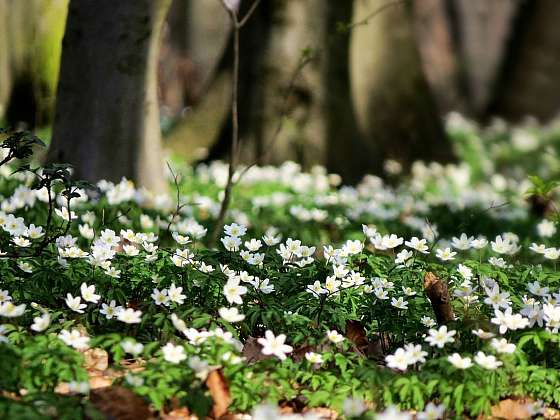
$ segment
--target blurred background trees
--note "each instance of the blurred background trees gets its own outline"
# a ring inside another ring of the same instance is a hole
[[[453,161],[453,151],[442,128],[442,116],[455,109],[483,123],[497,115],[515,123],[530,115],[545,123],[557,115],[560,107],[560,82],[556,76],[560,63],[560,36],[555,24],[560,16],[560,2],[553,0],[262,0],[242,31],[240,42],[239,115],[241,158],[245,163],[275,164],[291,158],[308,168],[318,163],[342,175],[348,181],[356,181],[366,172],[382,174],[385,159],[396,160],[406,169],[414,159]],[[49,159],[65,159],[80,165],[87,178],[128,176],[154,189],[162,186],[154,174],[162,169],[149,162],[159,154],[160,129],[163,134],[163,147],[193,162],[227,158],[231,135],[232,30],[230,20],[220,0],[171,0],[160,32],[153,17],[156,2],[123,0],[117,3],[101,0],[97,8],[88,0],[0,0],[0,116],[7,125],[54,130]],[[114,69],[126,54],[137,55],[143,76],[131,81]],[[137,35],[130,21],[141,15],[148,18],[150,28],[136,46],[128,42]],[[238,15],[244,16],[254,0],[228,1],[239,5]],[[92,161],[111,154],[113,169],[104,168],[104,160]],[[90,22],[87,30],[75,22],[77,14]],[[157,60],[144,59],[157,50]],[[54,103],[59,72],[58,99]]]

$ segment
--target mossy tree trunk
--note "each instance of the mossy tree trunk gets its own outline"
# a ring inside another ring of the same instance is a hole
[[[75,165],[76,177],[94,181],[101,179],[117,181],[124,176],[151,190],[163,190],[165,185],[160,136],[156,73],[160,30],[171,0],[70,0],[68,20],[64,39],[53,138],[48,154],[48,160],[54,162],[67,162]]]
[[[382,173],[381,161],[388,158],[396,159],[406,168],[416,159],[448,162],[453,158],[451,145],[445,135],[436,105],[423,72],[419,54],[416,46],[411,15],[410,2],[403,2],[387,8],[363,24],[353,28],[351,38],[351,76],[353,96],[359,126],[364,136],[370,154],[377,157],[377,165],[370,167],[370,172]],[[362,21],[374,11],[386,4],[386,0],[356,0],[354,4],[354,22]]]

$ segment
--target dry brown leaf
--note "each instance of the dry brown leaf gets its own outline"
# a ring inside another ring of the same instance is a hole
[[[161,414],[161,416],[160,416],[162,420],[192,420],[196,419],[196,416],[192,416],[189,411],[187,407],[181,407],[183,408],[178,408],[173,410],[168,413]]]
[[[529,419],[532,417],[528,408],[528,404],[531,401],[525,400],[520,400],[506,399],[501,401],[496,405],[491,408],[491,414],[492,418],[497,419],[512,420],[525,419]]]
[[[104,387],[106,388],[95,389],[90,392],[90,400],[94,406],[108,418],[116,420],[138,420],[153,419],[152,414],[145,400],[140,397],[130,390],[119,386]]]
[[[426,294],[430,300],[432,306],[437,320],[439,324],[445,324],[455,319],[451,305],[451,301],[447,285],[447,283],[438,278],[433,272],[426,272],[424,278],[424,284],[423,284]]]
[[[231,398],[228,385],[221,369],[211,371],[206,380],[206,385],[208,388],[213,401],[212,413],[215,418],[219,418],[228,412],[228,408],[231,402]]]
[[[97,389],[111,386],[113,382],[114,377],[113,379],[111,376],[105,375],[93,375],[89,377],[89,381],[90,389]]]
[[[311,413],[318,417],[319,419],[324,420],[336,420],[338,417],[338,413],[334,410],[328,408],[322,407],[318,407],[314,408],[304,409],[303,412],[304,414],[309,413]]]
[[[87,350],[83,353],[85,361],[84,364],[85,369],[89,371],[95,370],[96,371],[103,371],[107,369],[109,364],[109,358],[108,353],[104,350],[100,348],[92,348]]]

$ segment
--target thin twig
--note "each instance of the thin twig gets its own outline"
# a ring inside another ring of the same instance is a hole
[[[399,5],[405,4],[409,0],[394,0],[396,1],[389,2],[383,5],[376,9],[361,20],[359,21],[348,24],[344,29],[348,31],[358,26],[367,25],[371,19],[388,8]]]
[[[237,28],[240,29],[245,25],[255,11],[259,4],[261,0],[255,0],[251,7],[244,17],[237,23]]]
[[[216,243],[224,224],[225,218],[231,199],[231,193],[233,186],[233,177],[235,172],[239,139],[238,112],[238,89],[239,67],[239,36],[241,27],[237,20],[237,16],[235,12],[228,9],[233,23],[233,44],[234,49],[233,60],[232,91],[232,107],[231,111],[232,125],[232,132],[231,147],[229,159],[228,177],[224,192],[224,196],[222,200],[218,217],[211,236],[210,246],[214,246]]]
[[[179,214],[181,210],[185,205],[186,204],[180,204],[180,191],[178,179],[178,174],[175,174],[169,162],[167,160],[166,164],[173,177],[174,183],[176,190],[176,207],[175,212],[171,215],[167,229],[168,233],[170,230],[171,225],[175,219]]]

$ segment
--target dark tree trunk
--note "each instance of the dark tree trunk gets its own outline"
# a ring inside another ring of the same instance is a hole
[[[458,52],[458,40],[454,31],[454,22],[449,5],[453,4],[446,0],[422,0],[413,2],[413,11],[415,35],[425,75],[438,105],[439,110],[443,114],[453,111],[467,112],[466,91],[466,79],[461,67],[461,58]]]
[[[421,160],[449,162],[453,157],[451,145],[445,135],[437,107],[424,75],[418,51],[416,46],[409,3],[400,3],[384,10],[363,24],[353,28],[351,44],[351,71],[353,96],[359,125],[365,139],[369,154],[376,157],[376,163],[370,168],[370,172],[382,173],[381,161],[390,158],[397,160],[406,168],[415,160]],[[362,21],[374,11],[386,4],[385,0],[356,0],[353,22]]]
[[[560,32],[558,25],[560,18],[560,2],[553,0],[524,1],[516,20],[513,33],[508,46],[506,57],[501,67],[501,72],[494,93],[494,98],[488,109],[488,114],[501,116],[509,120],[517,121],[530,114],[544,122],[558,115],[560,108],[560,85],[557,78],[560,73]]]
[[[75,165],[76,177],[94,181],[104,178],[115,182],[125,176],[152,190],[165,189],[161,151],[156,79],[156,70],[160,30],[171,0],[71,0],[64,39],[60,78],[52,143],[47,157],[50,162],[68,162]]]
[[[326,10],[326,31],[324,31],[326,49],[322,56],[323,63],[324,105],[324,115],[326,126],[325,132],[327,145],[327,167],[330,171],[340,174],[346,183],[353,183],[359,181],[373,166],[377,166],[381,162],[376,162],[377,156],[369,154],[358,130],[352,102],[349,69],[350,33],[346,31],[336,31],[340,23],[351,22],[353,14],[353,1],[343,1],[341,2],[330,2]]]
[[[466,82],[466,90],[469,112],[474,117],[484,118],[496,81],[498,73],[506,52],[507,40],[514,29],[513,21],[518,9],[520,0],[451,0],[448,4],[454,14],[460,54]],[[542,0],[536,0],[537,4]]]

